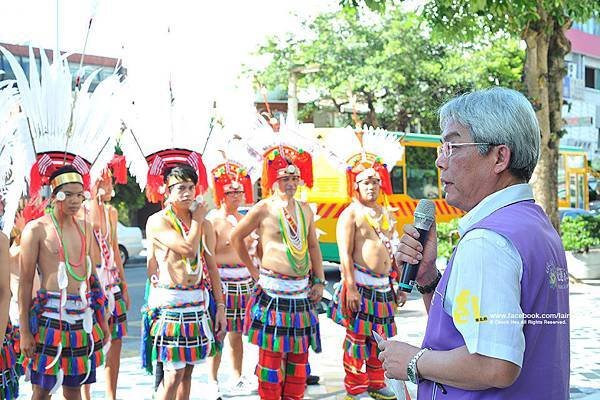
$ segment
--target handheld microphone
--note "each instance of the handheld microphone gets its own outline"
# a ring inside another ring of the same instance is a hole
[[[423,247],[424,247],[426,241],[431,227],[435,220],[435,203],[431,200],[421,199],[416,207],[414,214],[414,225],[420,235],[418,240]],[[420,261],[416,264],[412,264],[405,262],[403,266],[401,279],[399,283],[399,289],[404,292],[411,293],[414,285],[416,284],[416,278],[420,262]]]

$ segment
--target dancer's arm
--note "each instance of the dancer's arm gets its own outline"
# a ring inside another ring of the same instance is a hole
[[[202,227],[205,250],[204,255],[207,265],[208,272],[213,294],[217,306],[214,327],[215,331],[215,335],[219,341],[222,341],[226,333],[225,304],[223,296],[220,276],[214,257],[216,245],[216,238],[214,230],[211,223],[207,220],[205,220]]]
[[[307,237],[308,245],[308,250],[311,264],[312,276],[323,282],[325,281],[325,277],[323,267],[323,261],[319,243],[317,238],[313,212],[307,204],[302,204],[303,209],[308,223],[308,233]],[[310,299],[314,302],[320,301],[322,297],[324,288],[324,283],[319,283],[317,284],[313,284],[309,293]]]
[[[32,289],[39,252],[40,241],[39,222],[33,221],[26,225],[21,237],[20,270],[19,288],[18,293],[20,318],[19,319],[21,342],[20,341],[21,350],[25,356],[32,357],[35,352],[36,345],[30,329],[29,316],[32,300]]]
[[[11,293],[10,292],[10,278],[9,255],[9,239],[0,231],[0,345],[3,343],[8,322],[8,319]]]
[[[113,249],[114,259],[117,268],[119,272],[121,292],[123,299],[126,304],[126,309],[129,310],[130,306],[130,299],[124,270],[123,261],[120,254],[117,230],[118,218],[118,213],[116,209],[111,205],[109,209],[110,214],[109,215],[111,231],[111,241]]]
[[[182,237],[180,233],[176,231],[169,220],[162,213],[153,215],[148,219],[147,230],[151,232],[154,243],[159,246],[173,251],[181,256],[189,258],[194,258],[197,252],[201,235],[201,227],[207,213],[207,206],[205,203],[198,206],[192,214],[192,218],[187,238]]]
[[[338,242],[338,247],[340,259],[340,268],[346,292],[346,303],[344,306],[353,312],[357,312],[360,304],[360,296],[355,281],[353,256],[354,252],[354,242],[356,226],[355,217],[355,213],[352,204],[343,211],[338,220],[336,228],[336,235]]]

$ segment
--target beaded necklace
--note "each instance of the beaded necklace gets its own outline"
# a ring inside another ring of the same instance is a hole
[[[382,216],[381,214],[382,221],[381,225],[371,217],[368,210],[364,214],[365,219],[367,222],[374,230],[381,242],[385,247],[387,251],[391,262],[393,266],[394,262],[394,256],[392,248],[390,239],[383,233],[382,228],[388,230],[390,227],[389,219],[386,212],[382,211]]]
[[[184,239],[187,239],[187,234],[189,230],[184,225],[176,215],[170,206],[165,212],[169,218],[173,226],[178,233],[182,235]],[[197,250],[196,256],[193,260],[189,261],[187,257],[181,256],[186,266],[186,272],[191,275],[195,275],[199,274],[200,270],[198,263],[198,254],[200,249]]]
[[[282,206],[279,213],[279,222],[282,235],[283,241],[286,246],[286,254],[292,270],[299,275],[306,275],[310,268],[310,264],[308,254],[308,250],[307,229],[305,221],[305,217],[303,212],[297,201],[294,200],[296,213],[298,219],[297,221],[290,215],[285,206]]]
[[[119,272],[114,261],[114,252],[112,246],[112,229],[110,223],[109,209],[107,205],[101,204],[102,215],[100,218],[100,229],[98,230],[94,229],[94,234],[99,246],[102,258],[104,261],[105,266],[109,279],[113,282],[119,280]],[[103,222],[107,233],[102,234],[102,230]]]
[[[50,214],[55,230],[57,238],[60,244],[59,251],[59,260],[65,263],[68,273],[77,281],[81,282],[87,279],[88,274],[89,276],[90,265],[86,262],[86,270],[84,275],[79,275],[74,271],[73,267],[80,267],[85,261],[85,237],[82,228],[76,221],[74,215],[72,218],[74,224],[79,228],[78,231],[81,242],[81,248],[80,257],[78,263],[71,263],[69,259],[66,243],[63,239],[62,231],[54,214],[54,210]]]

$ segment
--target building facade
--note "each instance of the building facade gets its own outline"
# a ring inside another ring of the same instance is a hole
[[[566,58],[567,75],[564,79],[564,98],[567,104],[563,107],[566,133],[561,140],[561,145],[580,147],[586,151],[590,160],[600,158],[600,19],[591,19],[584,23],[575,23],[572,28],[566,33],[571,42],[571,51]]]
[[[81,76],[82,81],[86,77],[93,71],[100,69],[99,73],[95,77],[90,87],[93,91],[98,83],[113,73],[119,64],[119,60],[115,58],[101,56],[89,55],[82,56],[82,54],[74,53],[68,56],[69,67],[74,78],[78,75],[82,58],[83,57]],[[12,53],[22,66],[25,73],[29,75],[29,47],[24,45],[9,44],[0,42],[0,45]],[[4,72],[0,77],[0,81],[10,79],[14,79],[14,74],[6,58],[0,52],[0,71]],[[39,70],[41,64],[40,57],[40,49],[34,47],[34,53],[37,64]],[[53,51],[47,49],[43,49],[50,62],[52,61]],[[121,68],[119,71],[123,76],[125,70]]]

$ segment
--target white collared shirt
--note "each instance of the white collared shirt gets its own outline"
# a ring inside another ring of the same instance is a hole
[[[522,324],[522,310],[520,304],[523,265],[520,255],[512,243],[500,234],[486,229],[475,229],[464,235],[469,228],[502,207],[521,201],[534,199],[530,184],[517,184],[494,193],[485,198],[459,221],[459,232],[461,236],[456,252],[444,299],[444,309],[448,315],[453,316],[454,324],[463,337],[469,352],[509,361],[521,367],[525,348],[525,341]],[[487,320],[476,320],[487,316]]]

